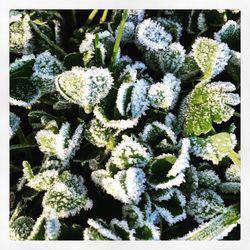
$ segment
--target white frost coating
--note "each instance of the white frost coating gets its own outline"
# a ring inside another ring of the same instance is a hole
[[[168,127],[172,129],[176,123],[177,121],[177,119],[175,115],[170,112],[168,113],[167,114],[165,118],[165,125]]]
[[[205,15],[202,11],[198,16],[197,25],[199,30],[203,31],[207,29],[208,27],[206,21]]]
[[[90,226],[97,230],[100,234],[109,239],[114,240],[121,240],[121,238],[117,236],[110,230],[106,228],[96,221],[92,219],[88,219],[88,221],[87,221]]]
[[[123,220],[119,221],[119,220],[115,218],[111,220],[110,225],[114,230],[116,225],[117,226],[120,228],[121,228],[129,234],[128,238],[130,239],[128,240],[135,240],[135,235],[134,237],[135,231],[135,229],[130,229],[128,225],[127,221]]]
[[[231,164],[233,165],[229,165],[231,166],[227,168],[225,172],[225,176],[228,182],[229,181],[236,182],[240,182],[240,166],[238,166],[234,164]]]
[[[152,122],[152,123],[145,126],[141,136],[143,141],[148,142],[151,138],[151,136],[155,136],[154,131],[155,128],[153,127],[156,127],[156,129],[160,129],[163,132],[165,132],[172,142],[174,144],[178,143],[177,142],[177,139],[175,134],[170,127],[167,126],[162,123],[161,123],[157,121]],[[151,134],[152,132],[153,134],[153,135]]]
[[[26,185],[38,191],[46,190],[50,188],[51,184],[52,186],[55,180],[56,181],[59,175],[58,171],[56,170],[46,170],[46,171],[39,173],[38,174],[34,176],[34,178],[28,180],[28,182]]]
[[[181,84],[180,80],[176,78],[173,74],[169,73],[166,73],[162,81],[152,85],[149,89],[148,93],[148,97],[152,106],[155,108],[169,109],[173,109],[178,99],[178,96],[181,89],[180,84]]]
[[[232,20],[228,20],[222,27],[218,32],[214,33],[214,39],[218,41],[218,42],[222,42],[223,39],[221,39],[223,35],[226,35],[228,33],[229,36],[233,34],[236,30],[240,28],[240,25],[236,24],[238,23]]]
[[[172,40],[172,36],[164,30],[164,28],[158,23],[154,21],[153,21],[149,18],[150,19],[146,19],[141,23],[137,26],[136,41],[139,47],[142,46],[147,50],[151,50],[156,51],[166,48],[171,40]]]
[[[61,226],[57,216],[55,210],[51,210],[47,218],[45,228],[45,240],[56,240],[58,237],[60,233],[60,228]]]
[[[100,106],[96,106],[94,109],[94,114],[97,119],[106,127],[108,127],[116,129],[124,130],[128,128],[132,128],[136,126],[138,122],[138,118],[130,119],[113,120],[109,120],[105,115],[103,110]]]
[[[145,114],[145,112],[148,108],[149,104],[149,102],[147,98],[147,94],[149,87],[149,83],[146,81],[142,79],[135,81],[131,96],[131,110],[132,118],[138,118]]]
[[[145,189],[145,181],[146,183],[145,175],[142,169],[136,168],[129,168],[126,173],[126,177],[125,184],[126,186],[127,194],[134,203],[138,203],[140,199],[140,197],[144,191]]]
[[[20,58],[16,58],[14,62],[10,64],[10,72],[13,72],[18,69],[22,66],[31,61],[35,60],[35,58],[34,54],[30,54],[28,55],[24,55]]]
[[[169,172],[168,172],[167,176],[169,177],[171,176],[175,176],[179,174],[183,171],[190,166],[189,161],[190,159],[189,154],[190,144],[190,140],[187,138],[183,138],[182,141],[182,145],[181,152],[180,156],[179,156]]]
[[[132,22],[127,22],[124,24],[124,28],[122,34],[121,42],[124,43],[129,43],[133,42],[135,35],[135,29],[136,27],[134,23]],[[118,26],[115,33],[115,34],[117,38],[119,27],[121,26]]]
[[[93,40],[95,39],[95,35],[92,33],[87,33],[85,34],[85,38],[81,43],[79,48],[79,52],[83,53],[89,51],[93,49]]]
[[[143,167],[148,161],[151,157],[147,150],[144,146],[137,142],[137,140],[131,137],[129,137],[125,135],[122,136],[122,141],[117,145],[111,153],[111,157],[108,162],[107,167],[111,164],[114,164],[117,168],[122,169],[127,168],[132,166]]]
[[[9,114],[9,139],[10,139],[14,136],[18,129],[20,125],[21,121],[21,120],[18,116],[11,112]]]

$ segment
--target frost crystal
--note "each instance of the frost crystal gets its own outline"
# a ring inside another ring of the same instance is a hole
[[[43,93],[47,93],[55,91],[55,79],[56,75],[57,75],[63,71],[63,66],[61,62],[55,57],[51,55],[49,51],[45,51],[37,56],[36,60],[33,66],[33,70],[34,72],[31,77],[31,79],[35,86],[37,86]]]
[[[169,73],[167,74],[166,74],[161,82],[151,85],[148,92],[148,97],[152,106],[155,108],[169,109],[173,109],[174,105],[176,104],[179,93],[181,88],[180,87],[180,80],[178,79],[173,75]]]
[[[92,67],[93,68],[86,69],[78,67],[73,67],[71,71],[66,71],[64,72],[56,78],[56,87],[59,92],[65,99],[69,101],[77,104],[84,107],[85,113],[90,113],[95,105],[99,103],[105,97],[106,97],[113,84],[113,79],[108,69]]]
[[[122,141],[114,148],[111,154],[111,158],[109,160],[107,164],[107,167],[115,166],[116,168],[121,169],[125,169],[134,166],[140,167],[144,167],[146,163],[150,160],[151,157],[148,151],[144,146],[137,142],[137,140],[131,137],[129,137],[125,135],[122,136]]]
[[[58,218],[63,218],[73,216],[78,213],[79,213],[82,208],[87,210],[92,208],[92,201],[86,195],[87,191],[83,183],[84,182],[82,177],[78,177],[74,175],[72,175],[68,172],[63,172],[53,186],[48,189],[43,198],[43,202],[42,202],[45,212],[49,212],[54,209]]]
[[[16,115],[14,113],[10,112],[9,117],[9,139],[11,139],[16,133],[19,128],[21,122],[20,118]]]
[[[142,51],[149,50],[158,51],[158,50],[166,48],[171,40],[172,40],[172,36],[164,30],[164,28],[158,23],[149,19],[145,19],[144,21],[137,26],[136,35],[136,43],[139,49],[144,50]]]
[[[220,196],[215,192],[211,190],[202,189],[200,190],[195,191],[197,192],[192,193],[190,200],[187,206],[187,212],[192,216],[193,216],[198,223],[202,223],[204,221],[212,218],[216,215],[223,212],[224,210],[224,203]]]

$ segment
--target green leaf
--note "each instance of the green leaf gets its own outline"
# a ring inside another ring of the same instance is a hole
[[[31,106],[32,104],[36,103],[40,96],[40,90],[34,86],[32,82],[27,78],[23,78],[19,77],[20,78],[14,78],[10,80],[10,103],[11,105],[15,105],[25,107]]]
[[[230,51],[227,45],[205,37],[198,37],[192,47],[193,56],[197,64],[203,73],[203,78],[202,76],[201,80],[208,80],[213,77],[214,77],[223,71],[230,57]]]
[[[209,132],[212,128],[212,122],[219,124],[227,121],[234,115],[234,110],[231,106],[239,105],[240,101],[239,94],[229,93],[235,90],[235,86],[229,82],[215,82],[207,84],[202,82],[195,87],[195,88],[187,97],[185,106],[179,115],[181,120],[182,115],[184,119],[184,133],[187,135],[196,135],[205,134]]]
[[[185,236],[179,239],[182,240],[218,240],[222,239],[230,233],[234,227],[236,227],[239,222],[240,216],[240,209],[239,204],[233,204],[235,205],[228,206],[221,215],[219,215],[214,218],[208,222],[202,224],[196,229],[189,233]]]
[[[230,158],[230,155],[237,142],[235,138],[236,138],[234,134],[230,134],[225,132],[221,132],[212,136],[208,136],[207,138],[196,137],[192,137],[191,140],[192,149],[190,150],[194,153],[193,154],[199,157],[201,157],[205,160],[209,160],[213,162],[213,164],[218,164],[225,156],[229,156]]]
[[[82,67],[84,66],[83,63],[83,54],[81,53],[74,52],[76,53],[71,53],[66,55],[64,58],[63,64],[65,68],[70,70],[73,66],[78,66]]]

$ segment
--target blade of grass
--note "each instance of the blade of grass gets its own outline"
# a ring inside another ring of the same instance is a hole
[[[113,67],[117,62],[118,51],[119,49],[121,40],[124,27],[128,14],[128,10],[124,10],[123,13],[121,23],[120,23],[117,36],[113,50],[113,52],[111,62],[111,67]]]
[[[104,10],[102,16],[100,20],[100,24],[104,23],[106,20],[108,12],[108,10]]]

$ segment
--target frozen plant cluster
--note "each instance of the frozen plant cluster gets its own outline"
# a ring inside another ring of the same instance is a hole
[[[240,63],[240,14],[238,10],[69,10],[27,10],[19,11],[11,10],[10,15],[10,98],[9,130],[10,146],[10,227],[9,234],[11,240],[214,240],[239,238],[240,206]]]

